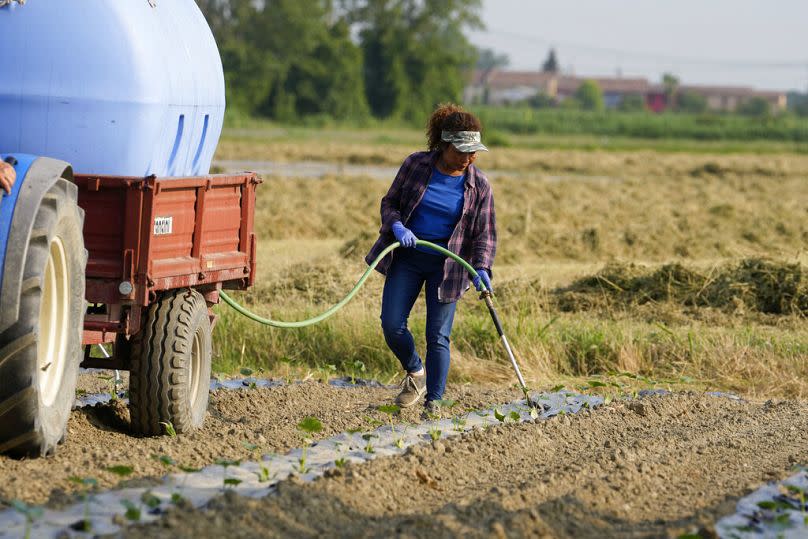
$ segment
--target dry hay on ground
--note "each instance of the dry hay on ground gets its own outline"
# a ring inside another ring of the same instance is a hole
[[[731,312],[755,312],[768,314],[808,316],[808,276],[803,265],[799,263],[786,263],[754,258],[743,260],[736,264],[713,268],[707,272],[690,269],[678,263],[664,265],[656,269],[650,269],[634,264],[609,264],[598,274],[577,280],[571,286],[558,290],[557,303],[562,311],[576,311],[591,308],[593,303],[604,302],[612,306],[626,306],[665,302],[690,307],[709,307]]]

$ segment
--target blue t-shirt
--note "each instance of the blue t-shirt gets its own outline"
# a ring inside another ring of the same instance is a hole
[[[413,212],[407,225],[417,238],[432,242],[447,248],[448,240],[451,236],[462,214],[464,199],[465,175],[459,176],[453,176],[442,174],[435,168],[430,178],[427,189],[418,205]],[[434,250],[418,247],[420,251],[441,255]]]

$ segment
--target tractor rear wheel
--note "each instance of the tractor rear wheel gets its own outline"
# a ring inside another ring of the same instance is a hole
[[[202,425],[207,408],[209,392],[211,367],[211,327],[207,304],[203,296],[193,289],[182,289],[166,293],[149,308],[143,329],[132,341],[129,404],[132,432],[143,435],[157,435],[169,432],[171,428],[178,433],[188,432]]]
[[[65,439],[67,422],[74,400],[80,358],[85,300],[85,269],[87,257],[83,241],[83,211],[77,206],[77,187],[64,177],[50,178],[50,184],[39,202],[28,239],[27,249],[20,249],[13,255],[23,257],[18,305],[4,304],[2,310],[7,313],[19,305],[16,320],[0,334],[0,452],[18,456],[42,456],[52,453],[59,442]]]

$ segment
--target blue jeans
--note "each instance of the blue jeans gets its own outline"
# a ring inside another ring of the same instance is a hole
[[[381,322],[386,343],[408,373],[420,371],[424,365],[416,350],[413,337],[407,326],[407,321],[412,308],[425,282],[426,285],[426,374],[427,400],[440,400],[444,393],[450,362],[450,336],[457,303],[439,303],[438,298],[438,288],[443,278],[444,256],[403,248],[396,250],[391,266],[387,271],[382,300]]]

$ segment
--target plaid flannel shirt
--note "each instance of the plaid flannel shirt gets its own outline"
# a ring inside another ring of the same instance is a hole
[[[448,249],[470,263],[476,269],[485,268],[491,275],[496,249],[496,233],[494,203],[491,186],[483,173],[472,164],[466,170],[463,211],[457,225],[448,242]],[[423,198],[440,152],[414,152],[403,163],[386,195],[381,200],[381,225],[379,237],[364,260],[370,265],[385,248],[396,241],[392,228],[394,221],[400,221],[406,226],[413,212]],[[466,270],[454,260],[446,258],[443,279],[438,289],[439,302],[448,303],[457,301],[469,286],[469,276]],[[392,262],[394,252],[387,255],[376,269],[384,275]]]

